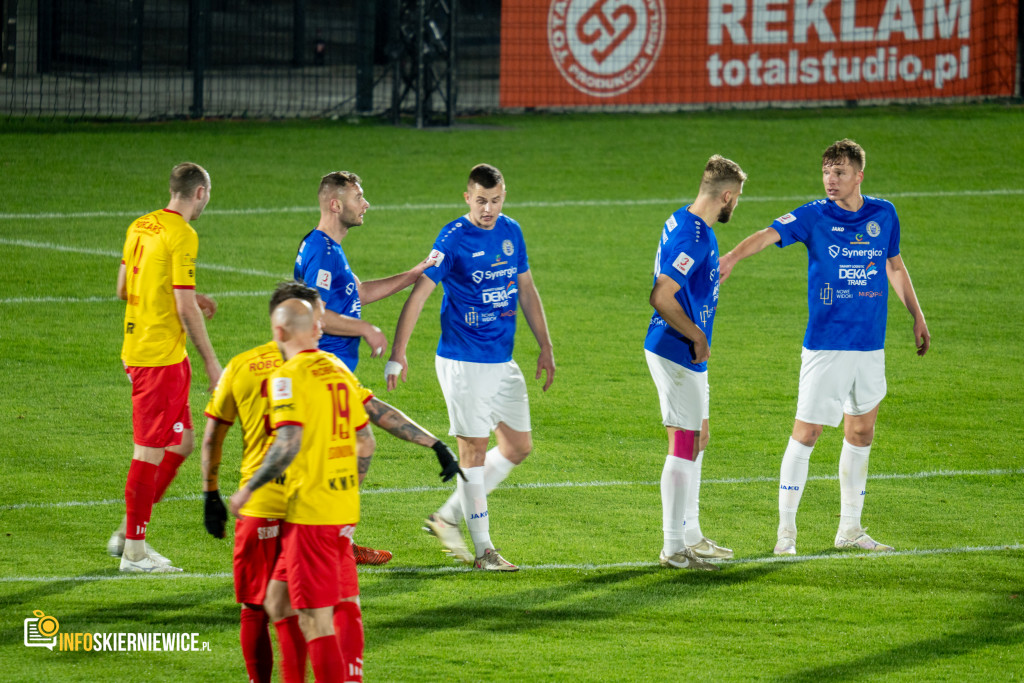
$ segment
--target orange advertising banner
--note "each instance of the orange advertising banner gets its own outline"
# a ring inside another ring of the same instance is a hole
[[[1014,95],[1017,50],[1017,0],[707,0],[701,3],[666,0],[503,0],[499,99],[502,107],[540,107],[939,98]]]

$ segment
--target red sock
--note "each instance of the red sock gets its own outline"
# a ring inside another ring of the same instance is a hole
[[[130,465],[125,488],[126,514],[127,518],[126,539],[135,540],[144,540],[146,528],[151,516],[155,493],[155,479],[158,467],[154,464],[133,458]]]
[[[354,602],[342,602],[335,606],[333,621],[336,636],[345,664],[345,681],[355,681],[361,683],[363,679],[363,670],[364,633],[360,606]]]
[[[242,652],[249,678],[250,683],[270,683],[272,671],[273,655],[268,626],[269,620],[265,611],[242,607],[240,618],[240,639]]]
[[[164,455],[157,472],[155,482],[155,495],[154,502],[159,502],[176,475],[180,466],[187,457],[169,450],[165,450]]]
[[[281,655],[280,666],[284,683],[304,683],[307,654],[307,646],[305,638],[298,624],[298,616],[294,615],[274,623],[278,639],[278,643]]]
[[[313,670],[317,683],[341,683],[345,681],[343,674],[344,666],[343,658],[335,636],[330,635],[320,637],[307,642],[308,651]]]

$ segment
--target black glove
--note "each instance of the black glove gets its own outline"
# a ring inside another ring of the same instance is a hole
[[[204,514],[204,524],[207,531],[216,538],[226,538],[225,527],[228,515],[227,510],[219,494],[219,490],[205,491]]]
[[[460,468],[457,459],[447,445],[443,441],[439,440],[431,446],[435,452],[442,471],[439,475],[444,482],[448,482],[457,475],[462,476],[463,480],[466,481],[466,477]]]

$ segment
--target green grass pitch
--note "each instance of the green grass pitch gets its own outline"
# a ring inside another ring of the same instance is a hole
[[[499,576],[474,574],[449,563],[419,523],[447,497],[432,453],[378,432],[378,450],[364,492],[360,542],[395,552],[390,566],[361,572],[368,681],[589,680],[1020,680],[1024,673],[1024,556],[1022,435],[1024,207],[1024,111],[1017,105],[640,115],[480,117],[449,130],[423,131],[368,122],[0,123],[0,576],[0,679],[12,681],[244,681],[230,573],[230,541],[215,541],[202,529],[198,447],[153,515],[149,539],[188,573],[172,577],[121,577],[103,545],[123,512],[123,487],[131,450],[129,387],[119,362],[123,305],[113,297],[118,255],[128,222],[166,201],[166,175],[179,160],[195,160],[212,172],[212,202],[194,226],[200,234],[199,290],[216,296],[221,310],[207,327],[222,361],[269,338],[265,301],[274,281],[289,276],[298,240],[316,223],[315,192],[321,174],[343,168],[360,173],[372,210],[344,244],[356,274],[367,280],[404,270],[425,256],[441,225],[463,211],[461,193],[469,167],[484,160],[502,168],[509,184],[505,211],[523,224],[534,277],[546,307],[559,369],[549,393],[529,380],[536,449],[491,498],[492,537],[522,572]],[[909,315],[891,295],[887,353],[889,392],[881,410],[872,455],[864,524],[898,553],[868,557],[832,549],[840,502],[836,474],[842,432],[828,428],[814,450],[794,561],[774,558],[778,467],[792,424],[805,319],[806,256],[803,248],[771,249],[740,264],[722,288],[710,365],[712,441],[705,457],[701,523],[706,534],[737,551],[713,576],[658,568],[661,523],[658,485],[665,448],[656,395],[642,355],[654,250],[665,217],[695,195],[702,165],[713,152],[735,159],[751,176],[732,222],[715,227],[723,251],[802,202],[821,196],[820,153],[830,142],[848,135],[868,150],[863,192],[893,200],[902,222],[902,251],[929,323],[933,346],[925,358],[915,356]],[[410,382],[389,395],[384,389],[383,360],[364,357],[357,372],[366,384],[440,436],[448,422],[432,365],[440,293],[430,300],[410,344]],[[112,653],[24,646],[24,623],[36,609],[58,619],[61,633],[196,633],[207,651]],[[406,293],[364,307],[364,316],[391,336]],[[235,488],[240,437],[235,427],[226,446],[221,490],[228,496]],[[515,358],[532,379],[537,345],[521,321]],[[191,406],[201,432],[207,380],[197,365]]]

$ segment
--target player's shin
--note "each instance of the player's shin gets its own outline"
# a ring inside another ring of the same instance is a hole
[[[297,614],[274,623],[281,655],[280,662],[280,669],[284,683],[304,683],[307,657],[307,646],[305,638],[299,626]]]
[[[256,683],[270,683],[271,679],[273,663],[273,652],[268,628],[269,620],[265,611],[242,607],[240,617],[240,642],[243,656],[250,681]]]
[[[790,437],[788,445],[783,457],[780,469],[779,506],[779,524],[778,533],[779,537],[796,538],[796,516],[802,494],[807,480],[809,461],[813,446],[807,446]]]
[[[157,465],[142,460],[133,458],[129,470],[126,482],[125,493],[127,522],[126,533],[126,551],[135,549],[135,544],[129,541],[145,541],[146,527],[150,519],[155,495],[155,479],[157,471]],[[129,559],[134,560],[140,559],[136,554],[129,553]],[[144,546],[140,555],[145,553]]]
[[[484,480],[484,467],[463,468],[466,480],[458,478],[457,485],[467,526],[476,549],[476,556],[480,557],[486,549],[494,547],[489,536],[489,523],[487,499]]]
[[[862,532],[861,517],[866,489],[868,465],[871,445],[860,447],[851,444],[844,439],[839,464],[839,479],[841,495],[841,515],[839,529],[844,536],[854,538]]]
[[[356,602],[344,602],[337,604],[333,617],[335,635],[342,653],[345,666],[344,673],[344,681],[349,682],[361,683],[363,679],[363,671],[364,632],[360,605]]]
[[[699,521],[699,495],[701,483],[702,464],[705,451],[700,451],[695,459],[689,481],[686,504],[685,521],[685,541],[687,545],[696,545],[704,538]]]

